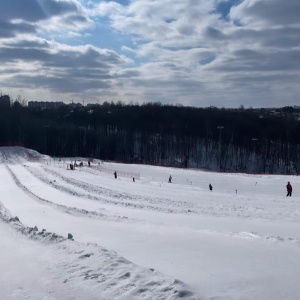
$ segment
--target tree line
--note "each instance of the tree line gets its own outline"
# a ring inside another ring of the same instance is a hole
[[[10,107],[0,107],[0,146],[11,146],[20,145],[55,157],[83,157],[124,162],[188,168],[199,168],[224,172],[230,172],[300,174],[300,137],[299,133],[300,123],[294,114],[299,112],[290,107],[275,110],[259,109],[222,109],[213,107],[201,108],[166,105],[158,103],[152,103],[141,105],[126,105],[122,103],[106,103],[92,107],[71,108],[65,107],[54,109],[32,110],[16,102]]]

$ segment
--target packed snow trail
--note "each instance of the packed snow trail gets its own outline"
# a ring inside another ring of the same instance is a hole
[[[99,207],[105,215],[126,217],[117,219],[100,218],[69,214],[52,205],[43,204],[18,187],[5,166],[0,166],[0,195],[10,195],[0,199],[13,215],[18,215],[24,224],[43,228],[66,236],[67,232],[71,232],[76,240],[85,243],[96,243],[114,251],[133,262],[148,268],[153,268],[191,285],[197,292],[200,299],[299,299],[300,295],[297,282],[300,274],[299,249],[299,197],[295,196],[289,201],[275,194],[280,176],[264,178],[258,177],[269,187],[268,191],[261,189],[258,195],[246,189],[247,183],[260,179],[249,176],[231,175],[231,179],[238,181],[245,191],[245,196],[238,196],[227,193],[228,184],[222,188],[222,175],[217,176],[216,184],[224,190],[217,193],[202,192],[198,187],[191,188],[191,194],[182,179],[190,174],[196,177],[196,171],[178,170],[175,178],[183,183],[165,184],[160,190],[153,178],[159,178],[162,171],[167,172],[168,168],[157,168],[149,167],[150,173],[156,171],[155,176],[144,175],[132,191],[132,183],[125,179],[117,180],[103,174],[94,175],[88,172],[70,172],[57,168],[53,170],[71,178],[97,186],[120,192],[124,189],[127,194],[145,194],[144,200],[152,194],[156,198],[162,189],[164,198],[174,199],[185,209],[186,201],[200,207],[211,207],[211,214],[203,215],[201,209],[196,213],[167,214],[159,211],[160,203],[156,203],[158,211],[147,209],[147,203],[140,209],[105,203],[101,203]],[[61,190],[56,191],[54,186],[26,173],[26,168],[15,165],[10,165],[16,176],[30,191],[37,193],[43,198],[53,203],[64,202],[67,207],[73,202],[77,206],[90,210],[100,203],[75,196]],[[234,207],[242,210],[246,206],[250,207],[248,216],[241,214],[238,217]],[[211,174],[206,172],[198,172],[199,180],[207,181]],[[185,197],[180,201],[178,194],[181,184],[184,188]],[[227,211],[226,218],[222,213],[221,206]],[[65,187],[72,187],[71,183],[63,183]],[[272,212],[272,217],[268,218],[268,211]],[[78,186],[77,192],[85,190]],[[145,172],[148,168],[141,166]],[[281,182],[287,180],[282,177]],[[294,177],[292,182],[298,178]]]

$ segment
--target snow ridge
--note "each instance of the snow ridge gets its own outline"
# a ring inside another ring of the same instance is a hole
[[[87,293],[90,295],[88,299],[148,299],[175,300],[183,298],[187,300],[196,300],[197,298],[185,284],[178,280],[173,280],[153,269],[147,269],[140,267],[121,257],[116,253],[105,249],[95,244],[89,244],[85,245],[68,239],[54,233],[48,232],[44,229],[40,231],[36,228],[28,227],[24,226],[17,217],[11,217],[0,201],[0,220],[7,223],[20,233],[31,239],[47,244],[54,253],[58,261],[55,270],[57,274],[55,275],[61,282],[65,284],[67,289],[72,289],[74,285],[82,285],[85,292],[83,296],[77,296],[77,299],[86,299]]]

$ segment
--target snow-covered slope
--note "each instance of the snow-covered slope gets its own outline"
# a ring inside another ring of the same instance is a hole
[[[216,173],[148,166],[93,162],[90,169],[85,162],[83,167],[70,172],[64,164],[54,166],[46,163],[46,157],[32,150],[17,148],[0,148],[0,195],[2,219],[7,221],[12,216],[18,216],[21,222],[0,222],[1,244],[6,244],[5,255],[0,258],[0,274],[13,273],[11,278],[0,279],[0,285],[6,293],[6,299],[23,299],[27,295],[39,300],[39,294],[57,299],[176,299],[181,297],[188,299],[300,299],[300,293],[297,285],[300,273],[300,198],[297,191],[300,181],[299,177],[274,175],[220,174]],[[10,266],[14,256],[22,256],[23,252],[33,264],[31,269],[25,267],[25,263]],[[140,173],[140,179],[133,182],[130,177],[119,177],[115,180],[112,174],[115,169],[119,173]],[[290,180],[294,188],[293,197],[285,198],[285,184]],[[65,237],[72,232],[75,241],[56,239],[60,235]],[[28,234],[28,227],[36,226],[41,230]],[[48,285],[52,281],[60,287],[55,290]],[[173,183],[167,183],[170,174],[173,178]],[[38,278],[42,278],[40,284],[33,284]],[[212,192],[207,188],[210,182],[213,186]],[[20,284],[24,268],[24,282]],[[33,241],[39,232],[40,239]],[[55,233],[53,240],[49,232]]]

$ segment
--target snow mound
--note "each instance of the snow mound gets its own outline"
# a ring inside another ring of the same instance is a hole
[[[15,147],[0,147],[0,163],[20,163],[24,162],[33,161],[44,159],[49,159],[50,157],[46,155],[41,154],[38,152],[34,150],[25,148],[23,147],[17,146]]]
[[[48,232],[44,229],[40,230],[36,227],[27,227],[22,224],[18,217],[11,217],[6,209],[0,204],[0,219],[24,235],[47,245],[56,260],[55,277],[59,276],[60,281],[67,285],[70,288],[81,286],[84,290],[88,289],[89,293],[102,299],[188,299],[197,299],[186,285],[180,281],[169,278],[153,269],[142,268],[134,264],[115,253],[95,244],[82,244],[51,232]],[[85,299],[79,297],[76,299]]]

